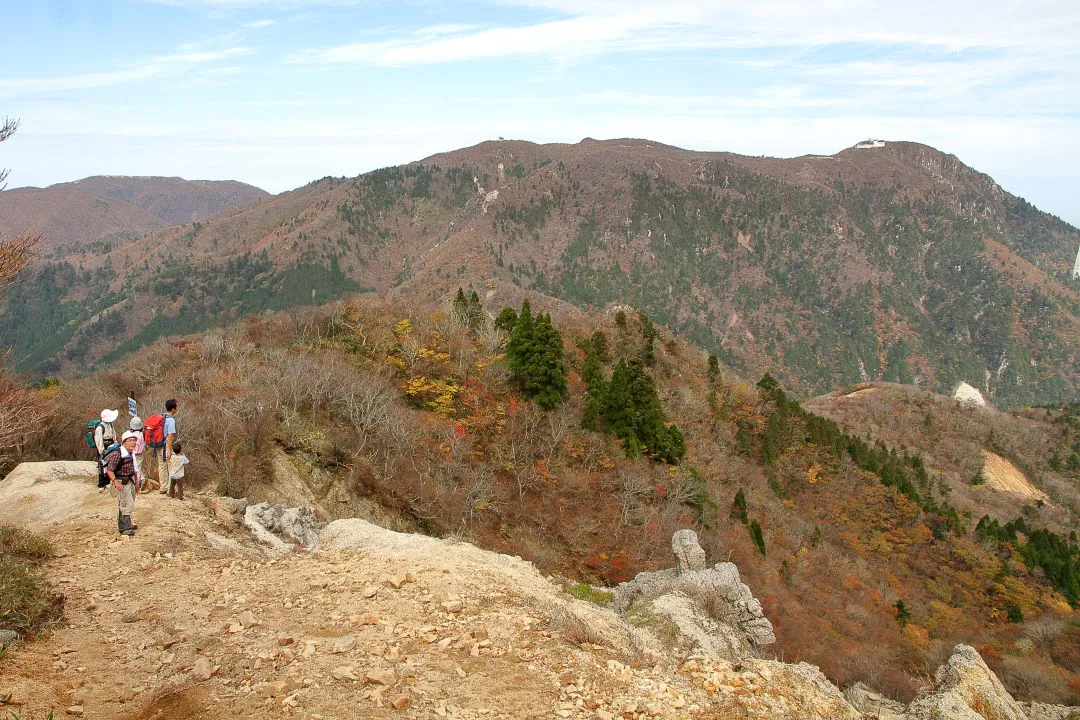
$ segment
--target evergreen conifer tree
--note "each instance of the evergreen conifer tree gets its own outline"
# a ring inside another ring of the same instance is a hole
[[[674,465],[684,456],[686,451],[685,442],[677,427],[666,425],[654,382],[645,371],[641,360],[636,358],[629,361],[621,360],[615,369],[603,403],[603,414],[608,426],[623,442],[628,456],[636,456],[643,446],[652,457]]]
[[[530,304],[525,300],[512,332],[507,348],[507,363],[526,396],[534,400],[545,409],[551,409],[568,395],[567,380],[562,337],[552,324],[550,315],[541,314],[533,321]]]
[[[543,314],[538,317],[535,323],[531,346],[525,361],[523,376],[525,393],[545,409],[551,409],[568,396],[567,373],[563,357],[564,352],[561,334],[554,328],[549,314]]]
[[[515,374],[522,374],[522,369],[526,354],[532,346],[534,330],[530,304],[526,298],[523,303],[521,312],[514,324],[512,333],[506,348],[507,364]]]
[[[603,411],[604,398],[607,388],[607,384],[604,378],[599,352],[595,341],[590,341],[586,346],[586,354],[582,372],[582,378],[588,388],[588,397],[583,413],[582,426],[586,429],[594,431],[598,429],[599,420]]]
[[[481,303],[477,293],[474,289],[468,299],[466,307],[466,314],[468,326],[473,330],[478,330],[483,327],[486,321]]]
[[[496,328],[508,333],[512,333],[518,318],[517,312],[511,307],[506,306],[502,309],[496,318],[494,324]]]

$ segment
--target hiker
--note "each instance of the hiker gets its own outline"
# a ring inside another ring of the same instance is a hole
[[[144,425],[143,420],[137,416],[132,416],[129,422],[129,430],[137,435],[137,440],[136,446],[134,452],[134,457],[136,472],[139,480],[137,492],[145,492],[159,485],[149,477],[149,473],[144,472],[144,460],[143,456],[146,446],[143,435]]]
[[[119,410],[103,409],[100,414],[100,422],[94,430],[94,442],[98,457],[98,490],[103,490],[108,486],[109,482],[104,469],[104,458],[108,449],[116,443],[116,431],[113,423],[119,417]]]
[[[184,477],[185,471],[184,466],[189,464],[189,460],[182,452],[182,443],[176,442],[171,445],[172,454],[169,460],[169,486],[168,497],[174,497],[180,500],[184,499],[183,491]]]
[[[138,482],[134,453],[138,437],[136,432],[128,431],[123,434],[120,447],[108,452],[105,459],[106,470],[112,489],[116,492],[118,503],[117,525],[119,533],[126,536],[134,535],[137,525],[133,524],[131,517],[135,502],[135,492]]]
[[[168,464],[171,454],[171,446],[177,439],[176,421],[174,416],[177,410],[177,400],[170,399],[165,402],[165,412],[163,418],[163,427],[161,433],[163,437],[163,444],[161,448],[161,454],[157,458],[157,468],[161,494],[168,494],[170,485]]]

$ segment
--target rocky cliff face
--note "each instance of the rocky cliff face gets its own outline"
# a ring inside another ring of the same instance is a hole
[[[735,569],[722,563],[709,569],[691,534],[676,534],[677,569],[640,578],[618,590],[614,610],[575,599],[523,560],[487,552],[465,543],[394,532],[357,519],[335,521],[319,531],[317,552],[300,552],[306,532],[320,530],[307,512],[262,508],[248,514],[242,503],[208,495],[178,502],[155,494],[139,497],[135,512],[140,529],[133,538],[118,538],[114,526],[115,501],[95,490],[93,463],[25,463],[0,482],[0,521],[44,530],[59,551],[46,570],[67,596],[67,624],[39,638],[14,643],[0,663],[0,695],[25,718],[52,712],[96,718],[267,717],[558,718],[852,718],[1027,720],[1069,717],[1070,708],[1025,708],[1014,701],[972,648],[960,645],[921,697],[906,708],[875,695],[870,688],[850,688],[846,697],[813,666],[756,658],[751,650],[767,643],[766,621]],[[754,615],[753,622],[696,623],[691,647],[665,633],[670,624],[642,622],[641,604],[702,602],[701,587],[725,599],[718,607]],[[263,529],[294,541],[257,543],[244,523],[247,516],[269,519]],[[739,658],[725,656],[723,641],[707,652],[712,631],[738,640]],[[101,682],[105,677],[123,677],[124,683]]]

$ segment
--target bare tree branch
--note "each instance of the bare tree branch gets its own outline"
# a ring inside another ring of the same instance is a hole
[[[13,282],[16,274],[28,265],[33,256],[33,251],[42,238],[42,233],[23,233],[8,241],[0,237],[0,292]]]
[[[4,142],[14,134],[18,128],[20,123],[17,119],[4,117],[0,124],[0,143]],[[4,181],[11,170],[5,169],[0,169],[0,191],[6,188]]]

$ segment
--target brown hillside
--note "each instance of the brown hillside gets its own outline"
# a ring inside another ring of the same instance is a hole
[[[115,242],[128,241],[146,232],[168,225],[149,212],[123,201],[105,197],[73,187],[52,189],[20,188],[0,193],[0,232],[10,237],[26,231],[40,230],[44,233],[42,250],[87,246],[94,241],[111,240]]]
[[[59,184],[44,188],[20,188],[0,193],[0,234],[14,235],[26,231],[43,231],[45,249],[83,247],[95,242],[106,242],[113,245],[130,240],[156,229],[202,221],[227,208],[267,197],[268,193],[252,186],[232,181],[190,181],[178,178],[111,176],[95,176],[72,182]]]
[[[168,225],[181,225],[204,220],[221,211],[234,206],[241,205],[271,196],[266,191],[248,184],[235,181],[186,180],[176,177],[93,176],[72,182],[50,186],[57,189],[74,188],[97,195],[122,200],[157,217]]]

